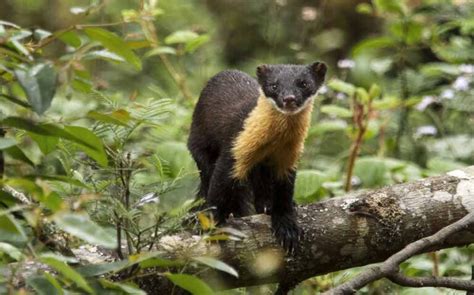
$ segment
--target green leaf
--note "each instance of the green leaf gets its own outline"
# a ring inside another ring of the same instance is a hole
[[[176,49],[175,49],[172,47],[165,46],[162,46],[152,49],[145,54],[144,57],[147,58],[154,56],[163,54],[167,54],[176,55]]]
[[[100,151],[100,146],[99,148],[95,146],[95,142],[91,143],[83,139],[79,136],[75,134],[71,134],[64,129],[52,124],[38,124],[30,120],[25,119],[18,117],[8,117],[1,121],[2,125],[10,127],[16,128],[27,131],[37,134],[42,135],[59,137],[65,139],[69,140],[76,143],[84,145],[90,148],[95,150]]]
[[[15,139],[11,138],[0,138],[0,150],[3,150],[11,147],[16,145],[17,143]]]
[[[360,87],[357,87],[356,90],[356,96],[359,101],[363,104],[367,104],[369,101],[369,95],[365,89]]]
[[[348,118],[352,117],[352,112],[348,109],[339,106],[333,105],[326,105],[321,107],[321,112],[329,115],[344,118]]]
[[[182,30],[184,31],[177,31],[167,36],[164,40],[166,44],[171,45],[169,44],[187,43],[198,38],[199,36],[198,34],[192,31],[186,30]]]
[[[372,84],[369,90],[369,95],[371,100],[375,99],[379,97],[381,93],[381,91],[380,87],[376,84]]]
[[[202,35],[200,35],[200,36],[194,39],[187,42],[186,41],[185,51],[191,53],[206,43],[210,40],[210,36],[206,34]]]
[[[63,261],[54,257],[50,256],[44,256],[39,259],[42,263],[44,263],[55,269],[56,271],[69,280],[73,282],[79,287],[88,293],[93,294],[94,292],[85,279],[77,272]]]
[[[54,34],[55,35],[58,37],[59,41],[60,40],[66,44],[75,48],[77,48],[81,46],[82,42],[80,38],[76,32],[72,31],[60,31]]]
[[[379,37],[366,39],[360,42],[355,46],[353,47],[352,52],[353,55],[356,56],[366,51],[383,48],[394,46],[396,45],[396,41],[393,38],[385,36],[383,37]]]
[[[23,257],[23,255],[19,249],[12,245],[7,243],[0,242],[0,253],[3,253],[9,256],[13,259],[17,261],[21,260]]]
[[[48,63],[36,65],[28,69],[21,69],[15,70],[15,74],[19,82],[26,94],[29,102],[35,112],[41,115],[50,107],[52,100],[56,91],[57,83],[57,74],[53,66]]]
[[[120,56],[125,59],[128,63],[132,64],[137,70],[141,70],[142,66],[140,59],[136,55],[120,37],[113,33],[104,29],[100,28],[85,28],[84,30],[87,35],[92,39],[99,42],[106,48],[112,52]]]
[[[388,184],[390,183],[387,178],[388,168],[385,163],[384,159],[377,158],[373,157],[366,157],[357,159],[355,164],[354,171],[354,175],[360,178],[362,183],[363,187],[376,187]]]
[[[45,274],[41,276],[34,276],[27,278],[26,282],[28,286],[30,286],[36,293],[34,294],[45,295],[59,295],[63,294],[62,290],[59,284],[54,277],[47,273],[43,273]]]
[[[87,113],[87,117],[92,119],[106,123],[123,126],[126,127],[129,125],[127,124],[130,119],[130,115],[127,111],[123,110],[121,110],[122,112],[120,113],[117,111],[108,114],[102,113],[95,111],[91,111]]]
[[[64,202],[63,200],[58,193],[54,192],[49,193],[51,194],[46,195],[42,194],[38,197],[38,201],[44,205],[47,208],[53,212],[56,212],[64,208]]]
[[[21,161],[28,164],[33,167],[36,165],[24,154],[24,152],[17,146],[13,146],[4,150],[4,152],[14,159]]]
[[[329,81],[328,86],[329,87],[334,90],[340,92],[344,93],[352,97],[356,89],[355,86],[351,84],[338,79],[333,79]]]
[[[234,277],[238,278],[239,276],[237,272],[234,268],[223,262],[214,258],[210,257],[194,257],[193,260],[197,261],[212,268],[222,271],[234,276]]]
[[[99,279],[99,281],[104,288],[109,289],[120,291],[122,291],[118,294],[127,294],[142,295],[146,295],[147,293],[137,287],[130,284],[119,283],[110,281],[105,279]]]
[[[22,243],[27,241],[26,235],[21,225],[17,222],[15,218],[9,214],[0,214],[0,241],[12,243]]]
[[[324,196],[325,191],[322,185],[325,179],[325,175],[320,172],[315,170],[303,170],[298,172],[295,185],[295,200],[300,204],[309,203],[315,201]]]
[[[373,13],[373,9],[372,6],[368,3],[359,3],[356,7],[356,11],[361,14],[365,14],[369,15]]]
[[[385,13],[395,13],[401,15],[405,14],[404,13],[404,8],[401,0],[373,0],[373,3],[378,12]]]
[[[109,262],[111,263],[92,264],[79,267],[76,269],[82,276],[87,277],[93,277],[101,275],[112,272],[116,272],[121,270],[129,266],[131,264],[126,260],[118,260],[120,261]]]
[[[106,230],[95,223],[91,220],[87,214],[81,214],[65,213],[63,214],[59,214],[54,217],[54,221],[55,221],[59,228],[89,243],[102,246],[106,248],[112,249],[116,248],[117,244],[116,237],[111,232]]]
[[[108,161],[107,156],[101,139],[98,137],[91,131],[86,128],[77,126],[65,126],[65,130],[71,134],[73,134],[89,144],[88,145],[78,144],[79,148],[83,150],[86,154],[96,161],[103,167],[108,167]],[[91,145],[95,148],[90,148]]]
[[[45,156],[55,150],[57,145],[59,141],[59,138],[57,137],[41,135],[30,132],[28,132],[28,134],[37,144],[40,149]]]
[[[206,283],[195,276],[186,274],[171,274],[169,273],[165,276],[170,280],[176,285],[188,291],[192,294],[197,295],[213,295],[214,293],[213,291]]]

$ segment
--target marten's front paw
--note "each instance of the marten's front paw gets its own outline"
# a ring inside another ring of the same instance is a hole
[[[290,253],[294,253],[298,247],[299,241],[302,235],[302,231],[300,230],[294,217],[290,215],[282,215],[278,216],[272,215],[272,226],[274,234],[280,244],[286,251]]]

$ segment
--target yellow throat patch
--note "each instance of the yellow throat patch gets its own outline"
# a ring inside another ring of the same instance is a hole
[[[239,180],[244,180],[255,165],[264,161],[274,167],[276,171],[277,177],[281,179],[287,176],[290,171],[296,168],[297,162],[304,148],[304,143],[310,123],[313,106],[312,100],[304,109],[297,113],[290,115],[283,114],[274,107],[267,97],[261,94],[256,105],[244,122],[243,130],[238,134],[233,143],[232,151],[235,161],[232,173],[233,177]]]

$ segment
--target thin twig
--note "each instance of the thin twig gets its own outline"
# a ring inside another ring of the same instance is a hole
[[[470,280],[464,280],[455,278],[445,277],[416,277],[418,278],[409,277],[399,273],[398,273],[387,276],[388,279],[397,284],[402,286],[419,288],[422,287],[441,287],[459,290],[470,291],[474,291],[474,281]]]
[[[382,264],[371,267],[355,278],[323,294],[349,294],[354,293],[361,288],[370,283],[379,279],[398,273],[400,264],[411,257],[431,247],[441,243],[447,238],[453,234],[462,230],[474,223],[474,212],[471,212],[458,221],[443,228],[434,234],[416,241],[408,245],[403,249],[393,255],[386,260]]]

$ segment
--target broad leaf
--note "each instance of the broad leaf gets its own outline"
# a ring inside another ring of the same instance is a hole
[[[91,111],[87,113],[87,117],[92,119],[106,123],[123,126],[127,127],[129,125],[127,124],[130,119],[130,115],[127,111],[123,110],[119,110],[112,113],[107,113],[109,114],[102,113],[95,111]]]
[[[63,276],[69,280],[73,282],[79,287],[88,293],[93,294],[94,292],[85,279],[76,271],[64,262],[61,260],[51,256],[45,256],[38,259],[42,262],[48,265],[53,268]]]
[[[54,217],[54,221],[55,221],[59,228],[89,243],[102,246],[106,248],[113,249],[117,247],[117,241],[115,236],[111,232],[106,230],[91,220],[87,214],[81,214],[66,213],[62,214],[59,214]]]
[[[165,43],[168,44],[187,43],[198,38],[199,36],[198,34],[192,31],[186,30],[182,30],[184,31],[177,31],[169,35],[165,38]]]
[[[55,150],[57,145],[59,141],[59,137],[40,135],[32,132],[28,132],[28,134],[37,144],[40,149],[45,156]]]
[[[12,243],[22,243],[27,241],[27,237],[23,229],[14,217],[9,214],[0,214],[0,241]]]
[[[85,152],[89,156],[100,164],[101,166],[106,167],[108,166],[108,161],[106,153],[101,139],[98,137],[91,131],[86,128],[77,126],[66,126],[65,130],[71,134],[73,134],[89,144],[88,145],[78,144],[79,148]],[[90,148],[91,145],[95,148]]]
[[[348,118],[352,117],[352,113],[351,110],[335,105],[326,105],[321,107],[321,112],[332,116],[343,118]]]
[[[3,253],[9,256],[13,259],[17,261],[21,260],[23,256],[20,250],[14,246],[10,244],[6,243],[0,242],[0,253]]]
[[[341,80],[335,79],[333,79],[328,82],[328,86],[332,89],[336,91],[344,93],[350,96],[352,96],[354,93],[356,88],[355,87],[355,86],[349,83],[345,82]]]
[[[0,138],[0,150],[3,150],[11,147],[16,145],[17,143],[15,139],[11,138]]]
[[[29,277],[26,281],[27,285],[31,287],[35,292],[35,294],[44,295],[59,295],[63,294],[62,290],[58,282],[50,274],[49,278],[45,276],[35,276]],[[57,285],[55,287],[55,284],[51,282],[51,279],[55,281]]]
[[[120,260],[115,262],[96,264],[91,264],[83,266],[80,267],[76,269],[82,276],[87,277],[92,277],[101,275],[112,272],[116,272],[121,270],[129,266],[130,265],[128,261],[126,260]]]
[[[26,94],[29,102],[35,112],[41,115],[50,107],[53,98],[56,91],[57,83],[57,75],[56,71],[52,65],[48,63],[35,65],[31,68],[23,69],[19,69],[14,72],[19,82]]]
[[[34,167],[35,165],[24,153],[20,148],[16,146],[12,146],[4,150],[6,154],[15,159],[23,162],[29,164],[29,165]]]
[[[87,35],[92,39],[99,42],[106,48],[124,59],[129,63],[133,65],[137,70],[141,70],[142,66],[140,59],[136,55],[120,37],[113,33],[104,29],[100,28],[85,28],[84,30]]]
[[[324,175],[320,172],[315,170],[303,170],[298,172],[295,185],[295,199],[299,204],[305,203],[309,203],[317,200],[323,196],[325,191],[322,185],[325,179]]]
[[[166,277],[170,280],[176,285],[188,291],[192,294],[197,295],[213,295],[214,293],[212,289],[203,281],[195,276],[186,274],[166,274]]]
[[[223,262],[214,258],[210,257],[194,257],[193,260],[197,261],[212,268],[225,272],[234,276],[238,278],[239,276],[237,272],[234,268]]]

